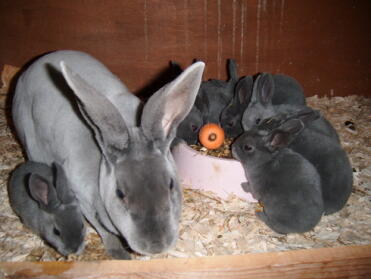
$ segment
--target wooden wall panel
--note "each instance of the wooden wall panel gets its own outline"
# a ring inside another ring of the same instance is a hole
[[[357,94],[370,96],[371,37],[369,32],[370,20],[368,16],[371,6],[371,0],[342,0],[312,1],[279,0],[160,0],[123,1],[115,0],[67,0],[63,1],[45,0],[1,0],[0,5],[0,65],[9,64],[20,66],[39,54],[58,49],[77,49],[89,52],[104,63],[125,82],[132,91],[145,93],[159,86],[173,77],[177,73],[167,71],[169,60],[177,61],[182,67],[189,65],[193,59],[204,60],[207,64],[205,78],[226,79],[226,58],[236,58],[239,65],[241,75],[252,74],[263,71],[286,73],[295,77],[303,84],[308,96],[315,94],[326,95],[344,95]]]

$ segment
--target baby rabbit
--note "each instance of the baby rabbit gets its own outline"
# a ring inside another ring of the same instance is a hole
[[[220,117],[223,110],[233,98],[235,86],[238,80],[237,67],[235,61],[232,59],[228,59],[228,64],[229,80],[227,81],[216,80],[212,79],[207,81],[202,82],[199,90],[198,95],[200,99],[199,106],[198,106],[201,111],[203,118],[204,124],[213,123],[220,124]]]
[[[234,96],[230,103],[223,111],[221,115],[221,125],[228,135],[232,137],[236,137],[243,132],[242,122],[242,117],[250,102],[253,88],[253,80],[252,76],[246,76],[237,83]],[[281,74],[275,74],[273,78],[275,86],[272,98],[272,105],[284,104],[305,105],[305,99],[302,87],[295,79],[289,76]]]
[[[260,124],[261,119],[278,119],[290,115],[299,119],[305,124],[306,128],[290,145],[290,149],[302,155],[315,166],[321,178],[322,192],[324,203],[325,214],[331,214],[336,212],[343,208],[349,198],[352,188],[353,181],[351,165],[345,152],[341,147],[339,138],[337,133],[328,121],[321,116],[314,120],[309,116],[311,109],[305,106],[288,104],[282,105],[273,105],[272,98],[275,85],[271,74],[261,74],[255,82],[252,96],[253,100],[249,105],[243,116],[242,122],[245,130],[249,130]]]
[[[220,113],[232,97],[235,84],[238,78],[236,62],[230,58],[228,68],[230,78],[228,82],[217,80],[211,80],[202,82],[197,96],[194,105],[189,113],[179,126],[177,130],[177,136],[171,145],[174,146],[182,140],[186,141],[189,144],[197,144],[199,131],[203,125],[210,122],[219,123]]]
[[[337,140],[324,135],[320,132],[314,129],[306,128],[297,138],[292,141],[289,148],[303,156],[315,166],[321,178],[322,193],[324,202],[324,209],[326,215],[334,213],[338,211],[344,207],[352,191],[353,177],[352,168],[346,153],[342,148],[340,143]],[[303,122],[305,126],[310,127],[312,121],[311,116],[310,109],[308,108],[300,111],[292,115]]]
[[[198,103],[200,102],[198,97],[196,97],[196,100],[194,105],[189,113],[186,117],[180,124],[177,130],[177,134],[176,137],[173,142],[172,145],[176,145],[180,140],[184,140],[187,144],[197,144],[199,131],[203,125],[203,119],[202,114],[199,108],[198,107]]]
[[[306,103],[305,97],[304,95],[304,91],[302,87],[298,81],[292,77],[282,74],[273,74],[273,78],[275,86],[274,95],[272,101],[272,103],[276,105],[279,104],[284,104],[305,105]]]
[[[256,129],[243,133],[235,142],[232,146],[232,155],[242,162],[248,182],[241,185],[246,192],[251,192],[254,198],[258,199],[262,203],[264,208],[262,212],[256,212],[257,217],[259,218],[275,232],[284,234],[291,233],[302,233],[310,230],[320,221],[323,211],[323,202],[322,198],[320,178],[318,173],[314,166],[299,154],[287,148],[291,141],[304,129],[304,125],[300,120],[294,119],[290,119],[276,129],[269,133],[263,130]]]
[[[298,111],[305,107],[305,103],[300,103],[296,104],[292,103],[275,103],[274,98],[276,89],[276,79],[270,73],[264,73],[259,75],[255,81],[250,102],[242,117],[242,125],[244,130],[247,131],[258,125],[261,120],[270,118],[276,114],[285,113],[290,113]],[[339,142],[338,136],[335,130],[325,118],[322,117],[312,122],[307,127],[329,137]],[[250,88],[246,88],[246,90],[250,90]]]
[[[252,76],[247,76],[238,81],[236,86],[234,95],[232,99],[228,105],[224,108],[221,114],[220,121],[222,127],[227,135],[234,138],[241,134],[243,131],[241,120],[242,120],[242,116],[247,107],[250,100],[251,93],[253,86],[253,80]]]
[[[12,173],[8,189],[11,206],[26,226],[27,226],[44,239],[60,253],[65,256],[71,253],[79,253],[83,248],[84,244],[85,226],[81,212],[74,195],[70,189],[68,181],[62,168],[57,164],[52,168],[44,164],[30,161],[19,165],[13,173]]]

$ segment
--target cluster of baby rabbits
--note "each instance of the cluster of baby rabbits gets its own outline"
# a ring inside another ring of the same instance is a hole
[[[275,89],[275,79],[271,74],[266,73],[259,75],[254,83],[253,90],[248,85],[238,89],[250,96],[250,101],[242,116],[241,123],[244,131],[232,145],[232,153],[243,165],[248,182],[242,185],[244,190],[251,193],[257,199],[263,203],[264,211],[255,214],[272,229],[279,233],[304,232],[313,228],[319,221],[323,213],[331,214],[343,208],[351,192],[353,182],[352,169],[346,153],[342,148],[336,131],[324,117],[304,104],[302,92],[298,90],[287,91],[280,99],[277,95],[282,93]]]
[[[250,102],[253,83],[253,77],[249,76],[239,79],[237,66],[235,60],[229,58],[228,63],[228,73],[229,77],[228,81],[212,79],[202,82],[193,107],[187,116],[179,126],[177,132],[177,138],[183,140],[189,144],[196,144],[198,141],[198,134],[201,127],[208,123],[215,123],[221,126],[229,137],[234,138],[243,132],[242,121],[242,116]],[[275,94],[272,100],[272,104],[292,104],[305,105],[305,99],[301,85],[294,79],[286,75],[281,74],[277,74],[273,76],[275,84]]]
[[[221,123],[231,135],[240,135],[233,146],[233,153],[244,165],[249,183],[242,186],[264,204],[264,211],[258,215],[270,228],[282,233],[307,231],[317,223],[323,212],[330,214],[340,209],[345,203],[351,191],[352,174],[348,160],[331,125],[316,112],[306,107],[302,89],[298,83],[287,76],[262,74],[254,83],[251,76],[238,81],[235,61],[229,63],[230,78],[228,82],[213,80],[201,83],[204,62],[196,62],[182,72],[176,79],[159,90],[144,104],[114,75],[99,61],[84,52],[66,50],[52,52],[34,61],[19,77],[13,101],[12,116],[18,137],[25,150],[28,161],[16,168],[11,177],[8,190],[11,204],[24,223],[64,255],[81,252],[84,247],[85,219],[95,228],[102,240],[108,254],[115,258],[130,259],[127,245],[133,250],[142,254],[162,253],[174,245],[177,239],[182,202],[182,195],[170,147],[177,135],[190,143],[196,141],[199,128],[206,122]]]
[[[242,162],[248,182],[241,185],[245,191],[250,193],[264,205],[264,210],[255,214],[273,230],[279,233],[301,233],[312,229],[321,219],[322,214],[331,214],[341,209],[345,204],[351,192],[352,186],[352,169],[346,154],[342,148],[336,131],[324,117],[306,105],[303,89],[295,79],[285,75],[264,73],[259,75],[254,82],[252,76],[247,76],[238,80],[235,62],[230,60],[230,78],[229,82],[208,81],[202,83],[198,98],[203,99],[201,113],[203,123],[208,122],[217,123],[223,127],[228,137],[237,138],[232,144],[232,156]],[[192,131],[185,132],[185,128],[199,125],[199,111],[193,110],[179,127],[184,129],[177,135],[189,134],[183,139],[192,144],[197,143]],[[218,90],[212,89],[211,84],[220,84]],[[230,97],[228,103],[226,95]]]

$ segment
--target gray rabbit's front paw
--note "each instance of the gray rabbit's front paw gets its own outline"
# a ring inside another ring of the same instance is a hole
[[[131,258],[130,254],[124,249],[119,249],[115,248],[117,249],[107,249],[107,253],[112,257],[115,259],[121,259],[130,260]]]
[[[251,192],[250,185],[251,184],[247,181],[242,183],[241,184],[241,185],[244,191],[247,192]]]
[[[106,252],[112,257],[116,259],[127,259],[125,260],[131,259],[130,253],[127,251],[122,242],[118,237],[112,234],[109,235],[104,238],[104,243],[106,250]]]

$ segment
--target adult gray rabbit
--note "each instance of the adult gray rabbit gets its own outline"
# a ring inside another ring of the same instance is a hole
[[[10,203],[13,209],[20,218],[24,224],[30,228],[58,251],[65,256],[72,253],[78,253],[83,249],[84,245],[85,228],[84,219],[74,194],[72,192],[68,181],[63,170],[58,164],[54,164],[53,168],[41,163],[29,161],[18,166],[12,173],[8,189]]]
[[[290,113],[302,110],[305,106],[305,103],[284,103],[276,104],[274,100],[276,88],[276,80],[273,75],[267,73],[263,73],[255,80],[250,102],[242,117],[242,123],[243,129],[247,131],[258,125],[261,121],[261,120],[270,118],[277,114],[284,113]],[[329,122],[324,118],[322,117],[312,122],[307,126],[311,129],[323,134],[339,142],[339,138],[335,130]]]
[[[253,129],[244,133],[236,140],[232,146],[232,155],[242,162],[248,182],[241,185],[246,192],[251,192],[253,196],[263,204],[263,211],[256,212],[257,217],[263,221],[273,230],[279,233],[285,234],[290,233],[302,233],[310,230],[320,221],[323,211],[323,202],[322,198],[320,177],[314,166],[300,154],[287,148],[291,141],[296,138],[299,133],[303,131],[305,125],[299,120],[295,119],[291,119],[269,133],[265,130]]]
[[[221,125],[229,137],[235,137],[243,132],[242,121],[242,117],[250,102],[253,89],[253,76],[246,76],[238,81],[235,90],[234,97],[222,112],[221,117]],[[284,104],[305,105],[306,102],[303,89],[299,83],[292,77],[282,74],[274,74],[273,78],[275,86],[272,98],[272,105]]]
[[[238,76],[236,63],[234,59],[229,59],[228,64],[229,80],[225,81],[212,79],[207,81],[202,82],[198,93],[198,97],[200,100],[198,103],[198,107],[200,110],[203,117],[203,124],[212,123],[220,124],[220,117],[223,110],[233,98],[235,86],[238,80]]]
[[[48,54],[35,61],[19,78],[13,102],[13,118],[18,135],[25,148],[29,159],[49,164],[56,162],[61,164],[80,203],[82,212],[101,237],[107,252],[115,258],[131,258],[122,240],[126,240],[131,249],[143,254],[161,253],[173,246],[177,239],[182,200],[182,195],[176,174],[175,164],[169,147],[175,136],[177,127],[191,109],[198,91],[205,63],[199,62],[189,67],[172,82],[166,85],[151,96],[143,107],[137,97],[130,93],[123,83],[101,63],[91,56],[82,52],[64,50]]]

